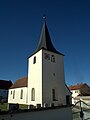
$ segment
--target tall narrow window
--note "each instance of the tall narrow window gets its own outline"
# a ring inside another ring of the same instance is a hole
[[[15,99],[15,89],[13,92],[13,99]]]
[[[11,94],[12,96],[12,92],[11,90]]]
[[[33,64],[37,63],[36,62],[36,56],[34,56],[33,60]]]
[[[55,89],[52,89],[52,100],[55,101],[56,100],[55,97]]]
[[[55,62],[55,56],[53,55],[51,55],[51,62]]]
[[[66,95],[66,104],[69,105],[70,105],[70,95]]]
[[[21,89],[20,99],[23,99],[23,90]]]
[[[36,89],[32,88],[31,93],[31,101],[35,101],[35,90]]]

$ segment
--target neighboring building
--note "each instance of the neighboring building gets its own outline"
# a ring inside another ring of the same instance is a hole
[[[89,86],[85,83],[83,84],[79,84],[72,86],[69,87],[69,88],[72,93],[72,97],[83,96],[90,96],[90,86]]]
[[[87,99],[88,97],[85,96],[90,96],[90,86],[89,86],[85,83],[83,84],[79,84],[72,86],[69,87],[70,90],[72,94],[72,103],[75,104],[78,100],[83,99],[81,98]],[[90,97],[88,98],[90,99]]]
[[[1,80],[0,81],[0,101],[3,100],[5,100],[5,102],[8,98],[8,91],[12,84],[12,82],[11,81]]]
[[[64,69],[64,55],[55,49],[51,41],[51,40],[47,27],[45,19],[44,18],[44,22],[40,38],[37,48],[33,54],[29,57],[28,58],[28,78],[24,78],[17,81],[15,83],[10,89],[9,92],[9,96],[8,103],[12,103],[27,104],[28,106],[32,105],[37,106],[37,104],[43,106],[47,105],[48,106],[53,103],[55,106],[62,105],[70,104],[71,102],[71,94],[69,90],[65,84]],[[25,84],[22,85],[22,81],[24,83],[25,81]],[[19,81],[19,85],[18,83]]]

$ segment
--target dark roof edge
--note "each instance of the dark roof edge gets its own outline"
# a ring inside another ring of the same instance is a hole
[[[21,86],[19,87],[10,87],[9,89],[21,88],[26,87],[28,86]]]
[[[41,50],[45,50],[51,52],[53,51],[50,51],[44,48],[41,49],[37,51],[36,51],[26,58],[28,59],[29,58]],[[65,56],[65,55],[57,51],[56,52],[52,52],[63,56]]]
[[[68,84],[65,84],[66,88],[69,90],[70,94],[71,92],[68,86],[66,85]]]

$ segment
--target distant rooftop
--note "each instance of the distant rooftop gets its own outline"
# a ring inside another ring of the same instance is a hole
[[[72,85],[74,86],[69,86],[70,91],[71,90],[75,90],[79,89],[85,85],[85,82],[84,84],[80,83],[82,84]]]
[[[9,81],[5,80],[0,80],[0,89],[9,89],[11,87],[12,83],[9,79]]]

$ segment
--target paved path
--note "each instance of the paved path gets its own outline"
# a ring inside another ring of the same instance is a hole
[[[84,120],[90,120],[90,109],[88,110],[88,109],[84,111],[83,109],[84,116]],[[80,115],[80,109],[74,108],[74,111],[79,113]],[[75,120],[81,120],[81,118],[74,118],[76,119],[72,119]],[[75,114],[77,114],[76,112]],[[79,117],[79,116],[78,115],[78,117]]]
[[[90,120],[90,110],[88,111],[84,111],[84,120]]]
[[[81,120],[81,118],[75,118],[77,119],[72,119],[75,120]],[[85,118],[82,120],[90,120],[90,118],[85,119]]]

